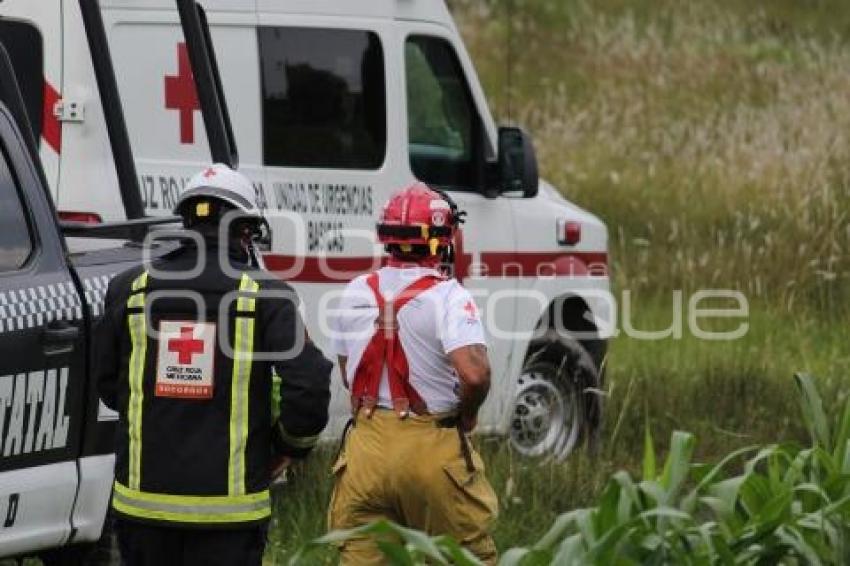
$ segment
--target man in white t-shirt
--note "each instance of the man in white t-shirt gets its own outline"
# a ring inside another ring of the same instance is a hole
[[[448,196],[419,183],[395,194],[384,207],[377,232],[389,255],[387,265],[376,272],[356,279],[348,285],[331,321],[332,347],[337,353],[344,382],[351,393],[353,426],[334,469],[336,480],[329,513],[330,529],[351,529],[383,518],[436,535],[447,533],[486,563],[496,563],[496,550],[488,530],[497,513],[497,498],[484,474],[483,463],[466,436],[476,425],[477,413],[489,390],[490,370],[482,322],[472,296],[454,279],[445,278],[444,272],[453,265],[453,243],[463,215]],[[354,539],[341,545],[341,564],[380,564],[385,561],[376,544],[370,539]]]

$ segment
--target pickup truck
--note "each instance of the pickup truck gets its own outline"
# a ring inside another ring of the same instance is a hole
[[[38,162],[32,159],[19,126],[6,104],[0,104],[0,303],[0,543],[3,556],[99,538],[108,504],[113,468],[112,444],[116,415],[100,404],[89,370],[98,345],[92,342],[92,326],[101,312],[109,277],[141,261],[141,248],[134,245],[93,246],[82,238],[64,238]]]
[[[0,40],[0,558],[38,555],[45,565],[108,564],[118,561],[108,513],[114,467],[113,443],[118,415],[101,404],[90,370],[99,345],[93,340],[93,328],[102,311],[110,277],[173,248],[166,239],[153,246],[139,244],[152,226],[174,222],[174,218],[155,219],[141,218],[109,224],[87,225],[83,219],[61,221],[53,202],[31,121],[12,59]],[[126,129],[120,116],[121,108],[96,2],[80,0],[91,20],[87,28],[96,59],[101,100],[111,113],[110,134],[116,167],[134,176]],[[182,1],[193,10],[193,0]]]
[[[100,539],[110,497],[114,463],[113,444],[117,415],[101,404],[89,369],[99,348],[92,338],[93,325],[102,312],[109,278],[143,260],[142,246],[132,241],[64,236],[38,161],[34,159],[18,121],[5,102],[0,102],[0,333],[0,556],[11,556],[46,549],[55,549],[41,557],[48,564],[73,564],[72,555],[82,560],[86,547],[58,548]]]

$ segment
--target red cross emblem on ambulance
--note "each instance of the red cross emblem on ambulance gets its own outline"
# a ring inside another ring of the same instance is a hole
[[[209,399],[213,397],[215,348],[216,344],[216,327],[215,323],[176,321],[161,321],[159,327],[155,396],[185,399]]]
[[[165,108],[169,110],[177,110],[179,114],[180,132],[180,140],[182,144],[194,144],[194,112],[200,110],[200,105],[193,76],[187,47],[185,43],[179,43],[177,47],[178,55],[178,74],[175,76],[165,75]]]

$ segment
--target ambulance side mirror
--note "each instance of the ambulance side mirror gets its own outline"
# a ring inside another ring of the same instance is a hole
[[[520,128],[512,127],[500,127],[498,134],[498,166],[500,193],[521,192],[525,198],[531,198],[537,195],[539,182],[538,165],[532,138]]]

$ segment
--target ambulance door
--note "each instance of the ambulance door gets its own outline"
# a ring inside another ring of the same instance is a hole
[[[139,3],[126,0],[107,0],[101,3],[132,146],[135,156],[145,210],[148,215],[170,215],[180,194],[191,177],[211,162],[210,149],[190,64],[188,52],[174,0],[150,0],[140,10]],[[257,61],[256,12],[253,0],[203,1],[240,159],[240,170],[261,186],[259,65]]]
[[[4,111],[0,113],[0,332],[0,542],[0,553],[5,556],[36,549],[58,546],[68,540],[71,533],[70,519],[78,484],[77,456],[79,452],[86,380],[83,304],[68,269],[50,204],[9,116]]]
[[[402,146],[388,125],[388,111],[398,94],[390,89],[393,75],[386,62],[392,58],[391,28],[387,20],[349,19],[277,13],[278,3],[265,2],[257,34],[260,56],[263,114],[263,162],[266,168],[269,219],[273,234],[272,251],[266,258],[266,265],[280,277],[293,283],[303,302],[309,332],[320,347],[327,348],[327,329],[322,327],[320,311],[353,277],[380,267],[381,251],[375,246],[374,227],[381,203],[391,189],[406,181],[397,169]],[[335,375],[330,432],[339,432],[350,410],[341,382]]]
[[[479,315],[484,319],[492,368],[493,387],[481,414],[480,425],[485,428],[500,424],[498,418],[507,399],[506,374],[514,337],[513,333],[517,301],[516,288],[517,267],[513,263],[516,240],[511,204],[490,183],[486,161],[495,159],[492,120],[468,58],[455,34],[440,25],[400,21],[396,53],[403,61],[406,111],[405,118],[408,154],[405,163],[412,177],[446,190],[467,214],[457,255],[456,276],[473,295]],[[474,316],[472,305],[466,305],[469,316]]]
[[[54,199],[58,188],[60,158],[62,149],[62,124],[56,114],[57,104],[62,98],[62,0],[5,0],[0,5],[0,38],[11,58],[13,67],[27,107],[27,113],[40,148],[40,156]]]

